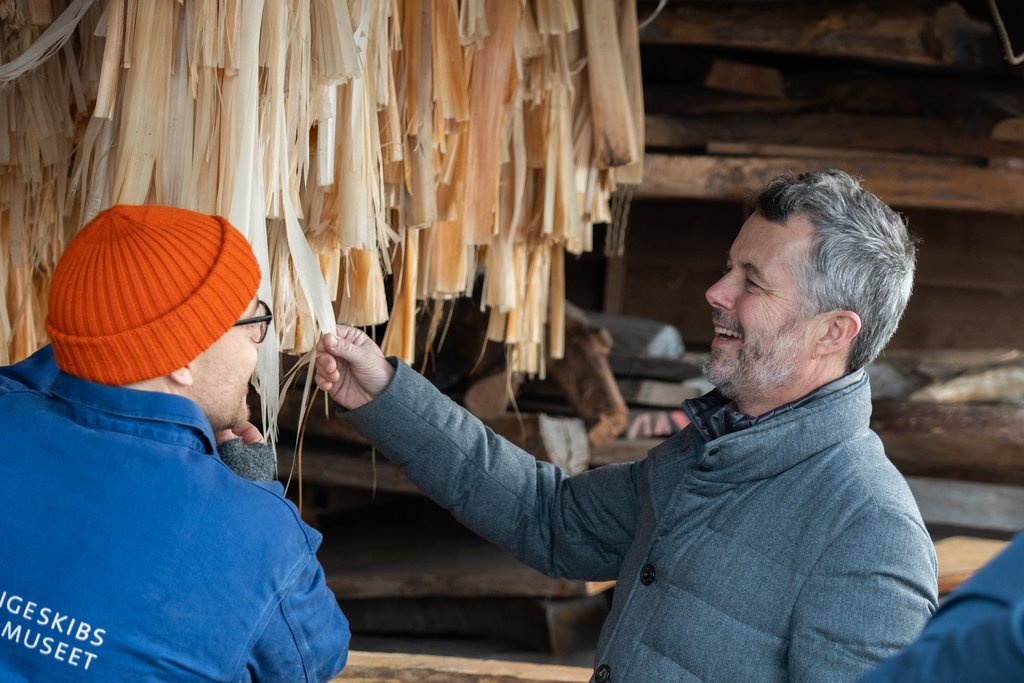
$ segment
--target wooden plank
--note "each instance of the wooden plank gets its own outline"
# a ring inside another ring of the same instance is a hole
[[[862,160],[920,164],[925,163],[939,163],[947,165],[975,165],[975,160],[964,157],[925,155],[894,151],[882,151],[819,146],[809,146],[754,142],[726,142],[710,141],[706,149],[708,154],[716,156],[743,156],[805,158],[816,159],[825,158],[843,160],[844,164],[854,163]]]
[[[686,358],[679,359],[636,356],[618,356],[612,355],[609,359],[609,363],[616,378],[628,377],[680,382],[689,379],[700,377],[702,373],[701,366]],[[710,314],[708,314],[708,326],[710,329]]]
[[[357,634],[444,635],[497,638],[518,643],[538,651],[558,654],[594,648],[602,624],[608,613],[608,600],[604,595],[566,598],[388,598],[361,600],[338,599],[342,609],[348,618],[352,631]]]
[[[992,138],[967,126],[958,126],[952,121],[897,115],[873,115],[827,112],[816,113],[797,113],[785,116],[746,114],[677,117],[652,114],[646,117],[646,146],[652,150],[682,149],[699,151],[712,142],[760,143],[796,146],[928,155],[955,156],[978,160],[990,157],[1024,157],[1024,141],[1013,138]]]
[[[829,113],[851,115],[901,117],[909,119],[939,120],[959,131],[970,131],[979,136],[986,135],[1001,122],[1018,114],[1022,95],[1018,84],[1012,80],[954,78],[949,75],[909,75],[893,71],[856,69],[808,64],[808,70],[782,71],[786,97],[769,98],[757,97],[703,87],[704,74],[686,73],[650,77],[644,93],[645,107],[648,114],[689,118],[694,117],[756,115],[772,117]],[[699,60],[707,57],[700,54],[682,56],[667,52],[651,69],[655,71],[672,67],[673,59],[689,58]]]
[[[591,456],[591,467],[597,467],[612,464],[633,462],[646,458],[650,449],[663,442],[664,438],[651,438],[631,440],[618,439],[602,446],[593,448]]]
[[[784,97],[783,80],[782,76],[778,69],[769,67],[757,66],[729,60],[715,59],[703,84],[707,87],[761,97],[770,97],[779,98]]]
[[[954,590],[1004,549],[1009,543],[1005,541],[961,536],[951,536],[934,542],[938,563],[938,587],[940,595]]]
[[[623,398],[629,406],[645,406],[671,408],[678,408],[683,401],[701,396],[708,390],[708,386],[703,379],[683,382],[666,382],[643,379],[619,378],[618,382]]]
[[[1024,527],[1024,487],[956,481],[922,477],[907,477],[908,482],[926,523],[1015,533]]]
[[[588,668],[569,666],[416,654],[351,651],[346,667],[340,675],[332,679],[330,683],[583,683],[591,678],[592,670]]]
[[[521,563],[509,553],[464,529],[423,529],[416,525],[380,524],[353,525],[335,529],[338,533],[327,533],[318,554],[329,587],[342,599],[445,597],[475,598],[488,597],[581,597],[601,594],[614,584],[610,581],[586,581],[549,577]]]
[[[1014,213],[1024,211],[1024,172],[931,164],[914,164],[885,161],[792,158],[724,157],[655,154],[650,152],[645,159],[645,182],[634,190],[636,198],[671,197],[741,201],[750,193],[762,188],[771,178],[786,172],[803,172],[832,168],[841,168],[863,178],[865,186],[891,205],[899,207],[919,207]]]
[[[1011,287],[1006,290],[978,290],[955,285],[941,286],[920,282],[915,284],[915,290],[905,316],[889,347],[893,349],[948,348],[973,349],[987,346],[996,347],[1024,347],[1024,330],[1018,321],[1024,320],[1024,292],[1015,292]]]
[[[915,5],[857,3],[850,5],[833,5],[824,10],[818,5],[788,4],[759,6],[755,3],[720,2],[698,6],[682,4],[668,7],[639,34],[643,44],[698,45],[834,58],[850,58],[928,66],[1003,67],[989,24],[968,17],[959,4],[951,3],[930,11]]]

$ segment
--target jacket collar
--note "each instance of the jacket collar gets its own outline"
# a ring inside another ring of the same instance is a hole
[[[760,416],[752,416],[741,413],[735,409],[735,403],[716,389],[701,397],[684,401],[682,407],[690,421],[707,442],[726,435],[768,421],[776,416],[800,407],[829,394],[856,383],[865,372],[857,370],[813,390],[804,396],[776,408]]]
[[[57,373],[49,389],[52,394],[64,402],[69,412],[69,417],[80,424],[171,444],[210,454],[216,451],[214,437],[210,423],[197,404],[189,399],[175,395],[137,390],[100,384],[76,377],[61,371]]]
[[[699,479],[711,482],[743,482],[770,478],[798,464],[808,458],[868,430],[871,411],[870,385],[866,372],[859,370],[816,390],[804,397],[750,421],[748,425],[719,435],[699,426],[697,421],[704,420],[716,409],[727,407],[731,403],[716,391],[688,402],[684,407],[696,422],[654,450],[652,454],[665,456],[682,451],[684,460],[699,468],[693,475]]]

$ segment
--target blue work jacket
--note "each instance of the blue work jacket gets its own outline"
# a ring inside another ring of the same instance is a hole
[[[0,682],[90,681],[325,681],[342,669],[347,656],[349,630],[315,555],[322,537],[303,522],[278,483],[249,482],[232,472],[216,455],[211,425],[195,403],[182,397],[97,384],[59,372],[49,346],[23,362],[0,371]]]

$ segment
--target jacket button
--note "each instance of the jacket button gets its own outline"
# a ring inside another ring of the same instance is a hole
[[[640,574],[641,583],[646,586],[651,584],[654,582],[656,573],[654,565],[646,564],[642,568]]]
[[[601,664],[595,671],[595,681],[598,683],[607,683],[610,679],[611,672],[609,666],[605,664]]]

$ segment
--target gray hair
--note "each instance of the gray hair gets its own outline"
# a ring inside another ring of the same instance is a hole
[[[847,361],[847,371],[865,366],[877,356],[896,331],[912,291],[917,249],[903,218],[861,185],[858,180],[838,170],[775,177],[753,200],[751,209],[771,222],[783,223],[792,217],[804,216],[814,225],[814,232],[809,257],[795,275],[805,298],[804,314],[810,316],[833,310],[850,310],[861,316],[862,328],[852,343]]]

